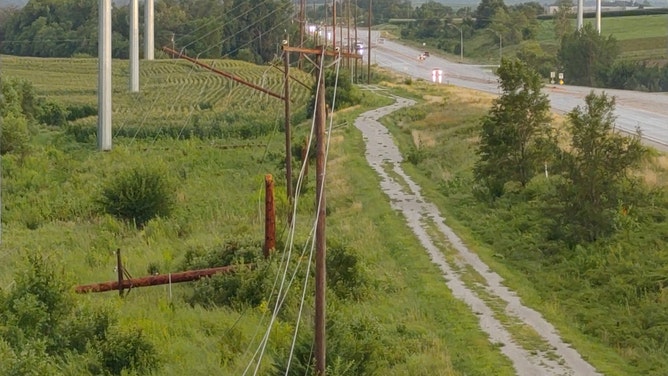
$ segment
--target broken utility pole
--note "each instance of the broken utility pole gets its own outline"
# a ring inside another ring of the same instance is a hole
[[[234,265],[220,267],[173,273],[149,276],[137,278],[123,279],[119,277],[120,281],[112,281],[78,286],[74,289],[76,293],[106,292],[109,291],[128,289],[138,287],[143,287],[193,281],[219,273],[229,273],[237,270],[240,266]],[[245,266],[250,268],[252,266]]]

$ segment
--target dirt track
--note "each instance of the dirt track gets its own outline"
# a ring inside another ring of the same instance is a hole
[[[515,293],[502,284],[502,278],[487,267],[477,256],[466,247],[458,236],[445,224],[445,220],[434,205],[425,201],[420,192],[420,187],[411,180],[401,168],[402,157],[387,129],[378,122],[380,118],[403,107],[415,104],[412,100],[395,97],[396,102],[392,105],[363,113],[355,120],[355,126],[362,132],[366,147],[366,159],[381,178],[381,187],[388,196],[393,208],[403,213],[407,222],[433,261],[443,272],[446,284],[455,296],[468,304],[479,319],[481,329],[489,335],[490,341],[500,345],[500,351],[512,361],[517,374],[522,376],[565,375],[583,376],[600,374],[573,349],[561,339],[555,328],[536,311],[523,305]],[[528,344],[522,347],[508,327],[529,326],[543,339],[547,349],[527,348]],[[484,284],[473,284],[464,278],[464,273],[477,273],[485,280]],[[501,302],[504,308],[501,312],[489,302]]]

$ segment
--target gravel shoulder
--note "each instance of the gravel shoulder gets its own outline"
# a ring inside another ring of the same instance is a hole
[[[442,271],[445,283],[455,296],[465,302],[478,317],[481,329],[488,334],[491,342],[497,344],[501,352],[511,360],[518,375],[529,376],[572,375],[576,376],[601,375],[581,357],[579,353],[562,340],[555,328],[536,311],[523,305],[518,296],[503,284],[503,279],[480,260],[478,256],[470,250],[446,223],[437,208],[422,197],[420,188],[401,168],[402,156],[387,129],[379,122],[380,118],[401,108],[414,105],[415,101],[394,96],[396,102],[391,105],[363,113],[355,121],[355,126],[362,132],[366,147],[366,158],[371,167],[379,174],[381,187],[389,199],[393,208],[403,214],[407,223],[433,261]],[[531,332],[530,340],[521,333]]]

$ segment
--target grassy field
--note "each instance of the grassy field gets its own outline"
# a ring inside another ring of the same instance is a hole
[[[17,272],[25,269],[27,254],[41,253],[71,286],[116,279],[114,251],[121,248],[127,270],[137,278],[156,268],[163,274],[182,270],[185,254],[213,252],[229,242],[249,241],[261,245],[264,225],[262,211],[264,175],[271,172],[276,182],[277,210],[281,242],[286,242],[287,210],[283,164],[282,103],[176,61],[167,60],[141,64],[142,92],[134,95],[125,92],[125,63],[114,61],[114,150],[104,153],[95,150],[94,134],[79,139],[68,129],[34,127],[32,144],[26,155],[5,155],[2,159],[2,244],[0,248],[0,285],[9,290]],[[333,130],[328,166],[328,245],[348,249],[358,260],[366,292],[356,299],[328,295],[329,374],[436,375],[513,375],[511,364],[479,329],[476,316],[445,288],[443,278],[380,191],[377,179],[365,162],[361,137],[350,125]],[[159,375],[242,374],[251,361],[269,321],[272,298],[268,291],[260,304],[237,306],[188,304],[201,283],[134,289],[122,300],[114,293],[74,297],[76,305],[104,307],[120,317],[118,327],[140,327],[157,349],[160,364]],[[101,213],[97,204],[104,183],[126,169],[144,165],[159,167],[174,188],[175,212],[169,217],[152,220],[141,229]],[[32,80],[40,95],[62,104],[95,104],[96,60],[25,59],[2,56],[3,79],[17,77]],[[279,366],[287,359],[301,291],[293,286],[284,309],[272,331],[260,374],[283,374]],[[269,124],[249,137],[166,137],[166,127],[193,128],[196,116],[200,127],[250,127],[257,118]],[[214,61],[216,67],[224,67],[259,84],[280,88],[280,71],[230,61]],[[296,219],[296,248],[307,243],[313,218],[313,188],[311,183],[301,192]],[[308,354],[312,341],[312,283],[308,289],[300,333],[301,355]],[[336,114],[335,124],[348,124],[361,111],[390,102],[387,98],[364,92],[361,106]],[[295,86],[296,112],[303,111],[308,92]],[[309,122],[299,122],[295,128],[295,140],[303,140],[309,130]],[[95,127],[95,116],[77,121],[76,127],[89,130]],[[220,114],[235,114],[223,123]],[[117,133],[123,127],[132,127],[133,132]],[[136,138],[138,128],[151,130]]]
[[[601,35],[614,37],[618,42],[621,52],[621,57],[626,59],[639,60],[645,59],[662,61],[668,59],[668,35],[666,29],[668,22],[668,14],[641,16],[613,17],[606,17],[604,13],[601,22]],[[537,39],[542,45],[558,49],[558,44],[555,38],[553,20],[540,21],[539,31]],[[587,18],[582,22],[595,25],[595,19]],[[574,20],[572,24],[574,30],[576,24]]]
[[[668,15],[664,14],[644,16],[606,17],[603,13],[602,24],[602,35],[607,36],[613,36],[617,41],[621,51],[621,58],[635,60],[646,60],[664,62],[668,57],[668,34],[666,30],[668,22]],[[498,64],[499,48],[499,39],[494,33],[482,30],[469,37],[464,36],[464,59],[473,62],[481,62]],[[553,20],[539,20],[536,39],[546,54],[555,55],[559,48],[559,42],[555,36]],[[503,56],[513,56],[519,51],[520,45],[513,45],[503,42]],[[400,34],[393,28],[387,28],[387,31],[395,35]],[[584,23],[595,23],[593,18],[585,18]],[[451,54],[450,59],[454,61],[460,57],[456,54]],[[572,25],[574,31],[576,22],[573,18]],[[414,46],[418,47],[422,43],[415,43]]]

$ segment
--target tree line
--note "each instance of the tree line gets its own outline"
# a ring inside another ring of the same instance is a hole
[[[584,106],[578,106],[567,114],[567,147],[562,147],[557,136],[557,128],[552,125],[549,100],[546,94],[542,93],[543,81],[535,71],[519,60],[503,60],[498,72],[502,93],[483,120],[478,151],[479,160],[473,169],[479,197],[493,200],[510,192],[524,191],[531,180],[544,174],[551,182],[542,194],[544,200],[551,203],[551,216],[556,218],[552,236],[573,244],[594,241],[612,234],[618,227],[620,221],[630,215],[629,210],[641,196],[638,179],[631,174],[632,168],[639,166],[647,152],[640,142],[640,133],[628,136],[615,132],[614,99],[604,94],[587,94]]]
[[[267,62],[277,54],[277,48],[286,32],[295,33],[298,25],[294,22],[294,6],[291,0],[265,0],[261,1],[243,0],[162,0],[155,3],[155,45],[174,47],[200,57],[217,58],[226,56],[243,58],[255,62]],[[25,56],[52,57],[96,56],[98,47],[98,2],[83,0],[30,0],[22,9],[6,8],[0,12],[0,51],[5,54]],[[112,54],[114,58],[129,58],[129,6],[114,6],[112,10]],[[143,14],[143,3],[140,7],[140,14]],[[140,24],[144,22],[140,15]]]
[[[563,72],[569,84],[597,87],[646,91],[668,91],[668,67],[662,62],[620,60],[620,49],[616,38],[599,34],[590,22],[581,29],[576,31],[573,25],[573,0],[558,0],[556,14],[552,16],[552,28],[559,47],[548,50],[536,40],[541,25],[537,19],[544,15],[544,8],[537,2],[529,2],[508,6],[501,0],[482,0],[475,9],[460,8],[456,11],[440,3],[428,2],[415,9],[413,21],[402,26],[401,34],[403,38],[426,42],[446,52],[457,54],[461,52],[460,38],[470,39],[475,36],[486,34],[492,43],[498,43],[501,38],[504,47],[515,46],[516,57],[524,61],[546,79],[552,71]]]

